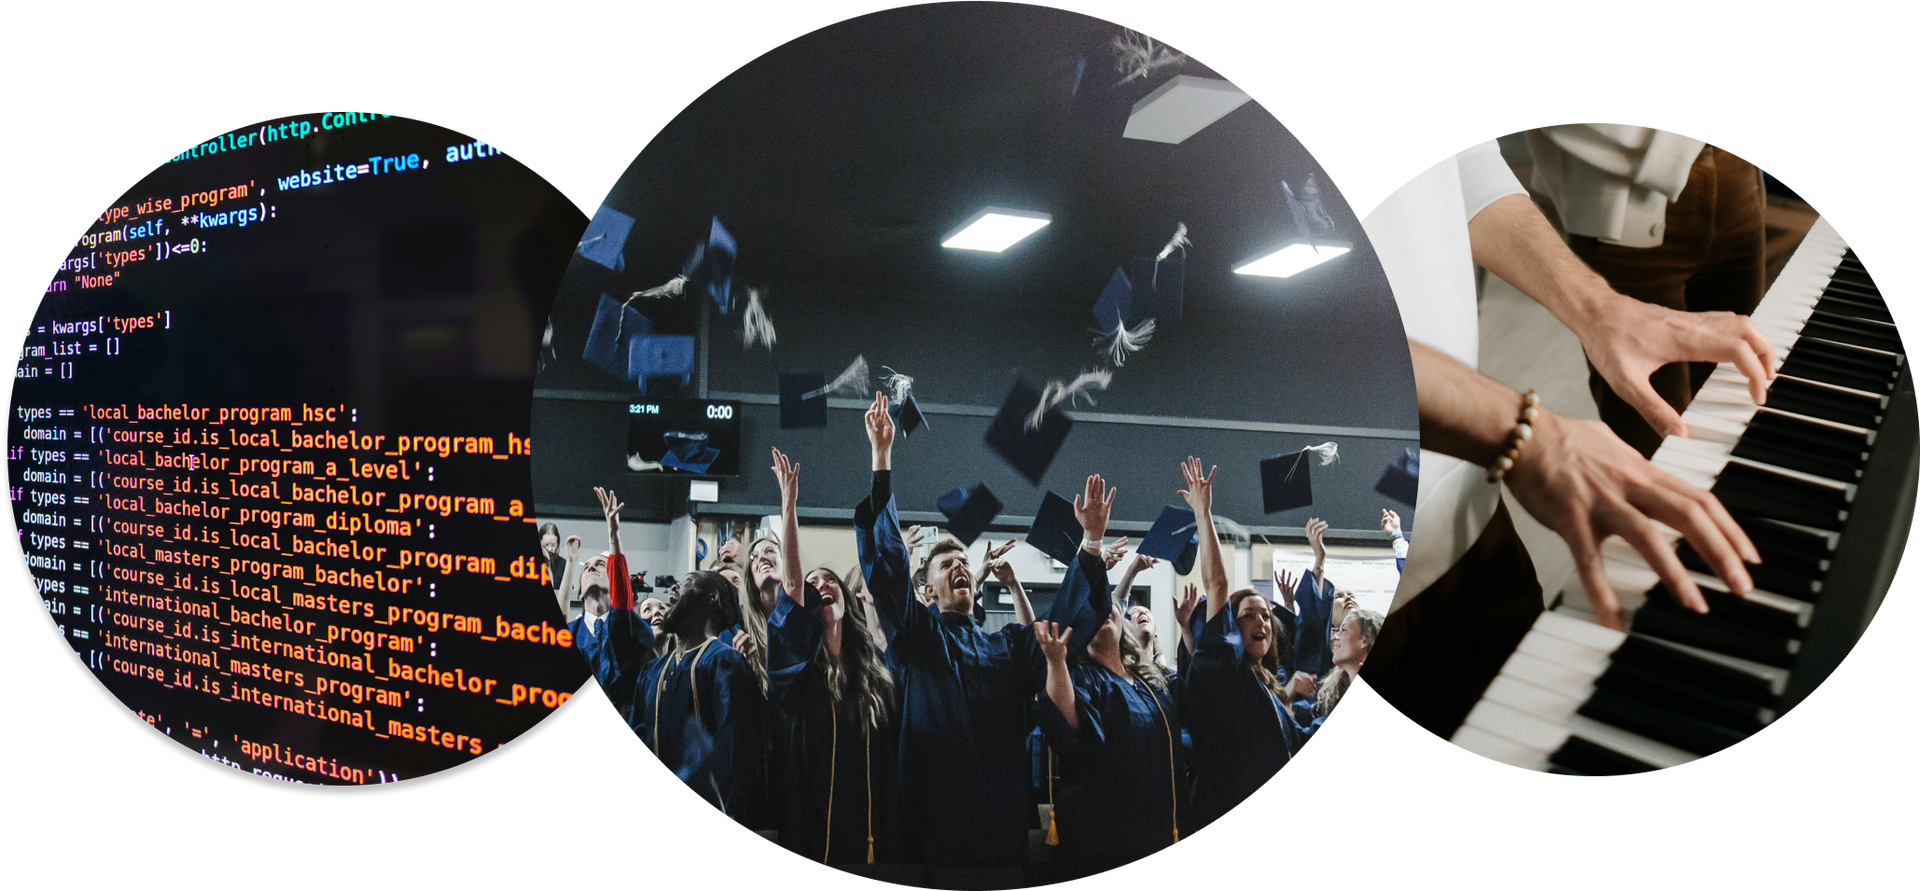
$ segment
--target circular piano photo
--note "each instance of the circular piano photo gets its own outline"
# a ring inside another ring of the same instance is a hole
[[[1407,570],[1363,677],[1419,726],[1482,756],[1526,768],[1575,775],[1626,774],[1679,765],[1723,750],[1764,729],[1811,694],[1855,645],[1888,590],[1912,521],[1919,456],[1911,369],[1887,302],[1836,226],[1764,171],[1722,148],[1667,131],[1585,123],[1515,133],[1447,159],[1396,192],[1364,221],[1394,287],[1412,343],[1426,455]]]
[[[1026,887],[1119,868],[1226,820],[1262,820],[1247,799],[1314,737],[1361,667],[1396,583],[1400,523],[1413,521],[1418,435],[1412,369],[1386,280],[1350,206],[1294,136],[1235,86],[1173,47],[1104,21],[1035,6],[966,3],[908,7],[841,22],[778,47],[721,81],[667,125],[612,187],[581,238],[555,303],[533,400],[535,501],[564,568],[554,578],[580,647],[634,738],[636,762],[659,791],[644,806],[700,834],[683,842],[725,857],[752,830],[803,858],[880,880],[925,887]]]

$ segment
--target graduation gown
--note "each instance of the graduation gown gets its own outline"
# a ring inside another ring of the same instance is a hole
[[[1029,626],[1011,625],[989,635],[973,617],[924,608],[913,598],[906,548],[901,538],[887,471],[875,472],[873,494],[856,509],[855,526],[862,571],[880,618],[901,699],[898,777],[907,858],[931,867],[1023,865],[1027,859],[1029,762],[1025,740],[1032,725],[1028,707],[1045,682],[1045,662]],[[1104,564],[1097,555],[1082,553],[1071,565],[1055,597],[1049,619],[1074,628],[1070,644],[1082,649],[1094,630],[1089,620],[1096,610],[1104,617],[1109,597]]]
[[[871,853],[874,863],[901,860],[896,767],[897,708],[884,727],[869,730],[848,704],[843,713],[832,701],[823,671],[812,662],[824,646],[824,604],[817,590],[809,584],[805,591],[806,606],[797,605],[783,591],[768,624],[769,701],[777,720],[772,729],[780,759],[777,770],[787,781],[779,824],[781,844],[802,856],[826,863],[866,863]]]
[[[596,679],[620,715],[626,718],[631,713],[637,680],[654,656],[655,637],[652,627],[633,612],[634,597],[623,554],[609,555],[608,568],[610,610],[604,615],[608,621],[589,658]],[[628,618],[616,622],[616,618],[623,615]],[[608,646],[609,640],[617,641],[613,647]],[[582,639],[576,634],[576,646]]]
[[[575,647],[586,660],[590,667],[596,667],[597,652],[604,633],[604,624],[601,636],[595,636],[591,630],[595,618],[583,615],[568,622],[567,627],[572,636]]]
[[[1203,626],[1188,670],[1183,678],[1183,715],[1192,735],[1193,751],[1192,827],[1196,832],[1246,798],[1285,765],[1299,745],[1299,730],[1285,703],[1260,683],[1245,653],[1231,614],[1224,608]]]
[[[1294,654],[1292,669],[1311,673],[1323,678],[1332,666],[1332,658],[1329,644],[1329,630],[1334,587],[1332,583],[1317,577],[1311,569],[1304,571],[1296,584],[1295,597],[1299,610],[1293,644]]]
[[[1050,696],[1041,696],[1038,707],[1039,723],[1058,761],[1058,780],[1054,792],[1054,818],[1058,841],[1054,856],[1062,880],[1085,876],[1123,865],[1176,842],[1180,823],[1187,815],[1184,786],[1185,761],[1180,748],[1178,711],[1170,691],[1130,677],[1119,677],[1099,665],[1069,665],[1079,728],[1070,728]]]

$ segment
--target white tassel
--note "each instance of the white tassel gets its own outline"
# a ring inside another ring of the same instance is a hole
[[[636,292],[628,299],[629,304],[634,298],[645,297],[655,298],[670,297],[677,298],[683,296],[685,286],[689,280],[687,276],[683,274],[675,277],[662,285]]]
[[[860,396],[870,388],[870,379],[868,366],[863,354],[856,357],[852,364],[830,383],[823,387],[804,393],[801,398],[805,400],[825,395]]]
[[[1122,35],[1114,37],[1113,46],[1116,70],[1127,75],[1114,86],[1120,86],[1138,78],[1144,78],[1157,68],[1181,64],[1187,59],[1184,55],[1173,52],[1170,48],[1157,44],[1150,38],[1127,29]]]
[[[1337,443],[1330,441],[1319,445],[1306,447],[1301,451],[1319,454],[1319,466],[1326,466],[1336,462],[1338,458],[1338,448]]]
[[[1177,226],[1176,233],[1163,249],[1156,255],[1154,269],[1154,283],[1157,287],[1157,273],[1159,264],[1170,256],[1178,249],[1184,258],[1188,247],[1192,244],[1187,236],[1188,228],[1184,222],[1179,222]]]
[[[631,472],[646,472],[662,470],[665,466],[658,462],[644,461],[637,452],[627,455],[626,464]]]
[[[748,303],[743,315],[743,326],[742,331],[743,349],[748,350],[758,344],[763,344],[770,353],[777,339],[773,325],[763,306],[759,290],[754,288],[747,288]]]
[[[889,367],[883,365],[882,370],[888,373],[882,380],[882,389],[887,392],[890,400],[896,404],[903,403],[911,391],[915,378],[895,371]]]
[[[1251,543],[1251,533],[1248,528],[1229,518],[1223,516],[1213,515],[1213,522],[1217,533],[1230,537],[1236,544],[1245,545]]]
[[[1026,420],[1025,429],[1029,431],[1038,431],[1048,411],[1063,402],[1085,397],[1090,405],[1097,404],[1089,392],[1094,389],[1105,390],[1111,384],[1112,372],[1106,368],[1088,372],[1083,372],[1070,383],[1064,384],[1058,381],[1050,381],[1044,389],[1039,403]]]
[[[1117,325],[1113,331],[1100,334],[1094,340],[1095,347],[1105,352],[1113,366],[1122,367],[1128,355],[1139,351],[1149,343],[1156,329],[1156,321],[1152,318],[1147,318],[1133,329],[1129,331],[1123,323]]]
[[[605,232],[603,234],[581,241],[577,244],[577,250],[583,248],[587,245],[609,237]]]

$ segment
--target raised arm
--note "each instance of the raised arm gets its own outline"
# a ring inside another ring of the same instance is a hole
[[[801,569],[797,512],[799,464],[790,461],[778,448],[772,448],[772,455],[774,462],[773,469],[781,491],[782,509],[782,522],[781,537],[783,570],[782,583],[784,591],[797,604],[804,605],[803,576]]]
[[[865,431],[870,444],[873,471],[872,492],[855,510],[856,540],[864,581],[878,612],[889,646],[895,645],[899,635],[921,623],[931,624],[932,619],[914,598],[912,576],[890,489],[891,447],[894,435],[894,425],[886,410],[887,402],[884,394],[878,394],[865,416]]]
[[[1032,625],[1036,617],[1024,588],[1005,556],[1017,543],[1014,539],[997,548],[993,547],[990,541],[987,549],[985,570],[994,578],[1006,586],[1012,599],[1017,624]]]
[[[1199,534],[1199,548],[1197,563],[1206,597],[1206,616],[1209,621],[1225,605],[1228,595],[1225,565],[1211,514],[1212,493],[1211,486],[1216,467],[1210,468],[1202,476],[1200,459],[1190,456],[1181,466],[1187,487],[1178,493],[1194,512]]]
[[[1068,639],[1072,636],[1073,628],[1062,628],[1051,622],[1039,622],[1034,625],[1034,635],[1046,661],[1045,692],[1068,728],[1078,731],[1079,723],[1073,686],[1066,660]]]
[[[1540,407],[1529,424],[1529,434],[1504,480],[1527,511],[1567,541],[1596,616],[1611,627],[1622,628],[1624,619],[1605,573],[1599,545],[1607,538],[1619,534],[1648,562],[1677,600],[1698,612],[1706,612],[1706,602],[1656,525],[1656,521],[1678,529],[1736,594],[1751,591],[1752,581],[1741,561],[1759,563],[1759,554],[1716,497],[1651,464],[1598,421],[1573,421]],[[1520,394],[1417,342],[1409,341],[1416,376],[1423,447],[1485,467],[1500,461],[1523,410]]]
[[[1754,402],[1764,405],[1767,385],[1774,375],[1775,352],[1765,336],[1749,318],[1728,312],[1683,312],[1645,303],[1619,293],[1570,250],[1527,195],[1516,194],[1500,198],[1479,211],[1468,224],[1473,260],[1544,306],[1580,338],[1589,359],[1616,393],[1636,409],[1655,431],[1688,435],[1680,414],[1654,391],[1647,379],[1656,369],[1679,361],[1732,362],[1747,377]]]
[[[1325,578],[1326,548],[1324,542],[1324,537],[1329,525],[1319,518],[1310,518],[1305,528],[1305,533],[1311,547],[1314,558],[1311,573],[1317,583]]]
[[[624,504],[618,501],[614,491],[595,486],[594,490],[600,503],[608,527],[609,553],[613,555],[622,555],[619,536],[619,512],[624,508]]]
[[[1158,561],[1156,558],[1136,552],[1133,560],[1129,562],[1114,592],[1114,599],[1123,604],[1130,603],[1131,589],[1139,572],[1157,565]]]
[[[1196,645],[1192,620],[1194,614],[1199,605],[1200,596],[1197,588],[1191,584],[1184,586],[1184,591],[1175,604],[1175,614],[1182,641],[1190,654],[1196,651]]]

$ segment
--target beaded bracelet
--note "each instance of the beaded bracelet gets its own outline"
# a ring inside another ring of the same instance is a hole
[[[1529,389],[1522,397],[1522,408],[1516,425],[1508,437],[1506,451],[1488,468],[1487,479],[1489,483],[1499,483],[1513,467],[1524,445],[1532,436],[1532,426],[1538,414],[1540,399],[1536,391]]]

